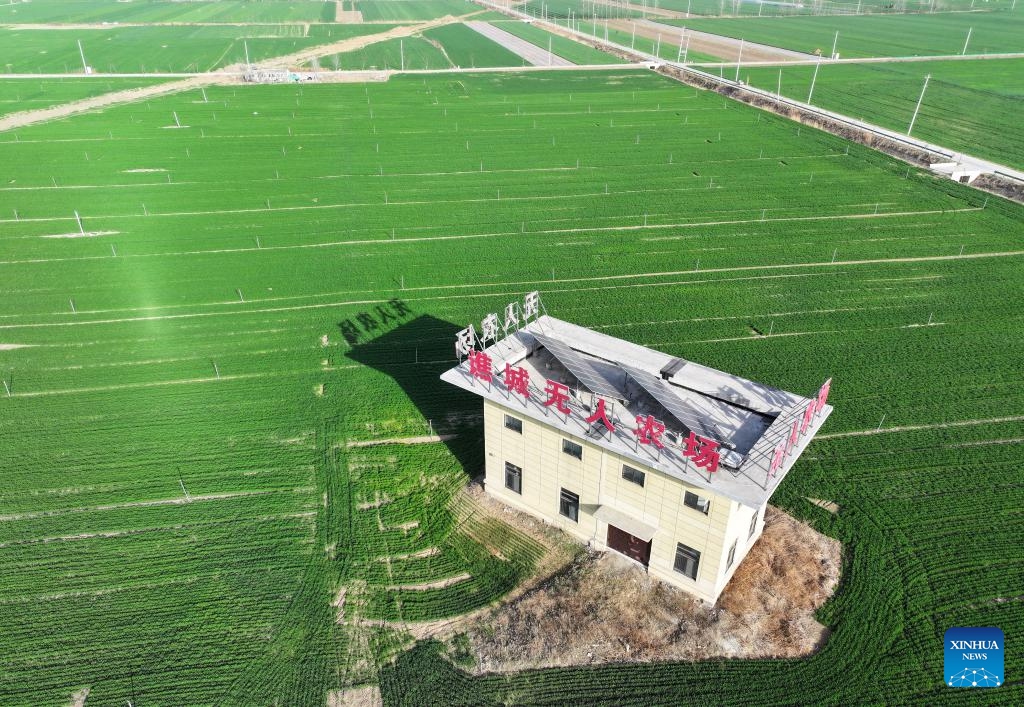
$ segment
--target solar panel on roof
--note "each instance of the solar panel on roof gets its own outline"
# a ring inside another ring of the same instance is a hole
[[[625,399],[624,392],[581,355],[559,340],[535,332],[531,332],[538,342],[568,370],[576,377],[585,388],[595,394],[618,399]]]
[[[707,414],[702,414],[690,403],[682,399],[665,383],[657,377],[644,371],[623,365],[624,370],[679,422],[688,430],[694,431],[699,435],[723,442],[728,440],[728,436],[714,424]]]

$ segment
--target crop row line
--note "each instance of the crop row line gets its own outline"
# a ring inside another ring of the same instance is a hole
[[[966,207],[958,209],[937,209],[914,211],[797,216],[671,223],[646,223],[646,214],[643,224],[612,226],[601,226],[561,229],[542,229],[453,235],[405,237],[401,239],[361,239],[275,246],[271,245],[247,246],[243,248],[230,248],[139,254],[102,255],[61,258],[40,258],[0,261],[0,265],[32,264],[58,262],[136,258],[173,257],[263,251],[273,251],[361,245],[400,244],[415,242],[433,242],[505,237],[526,235],[555,235],[559,234],[653,230],[669,228],[696,228],[757,223],[776,223],[810,221],[850,220],[874,218],[900,218],[979,211],[983,207]],[[642,240],[665,240],[665,238],[651,239]]]

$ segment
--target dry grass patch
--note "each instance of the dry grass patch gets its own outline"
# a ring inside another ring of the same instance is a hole
[[[374,685],[360,687],[343,690],[335,690],[328,693],[327,707],[383,707],[383,701],[379,687]]]
[[[645,571],[616,553],[587,552],[517,598],[480,616],[464,627],[479,673],[517,671],[532,668],[622,662],[704,659],[714,657],[760,658],[803,656],[821,647],[828,630],[816,621],[813,613],[832,593],[838,581],[841,564],[841,544],[769,506],[764,534],[750,551],[714,608],[648,575]]]
[[[834,502],[822,499],[807,497],[807,500],[813,504],[830,512],[831,513],[836,514],[840,511],[840,506]]]

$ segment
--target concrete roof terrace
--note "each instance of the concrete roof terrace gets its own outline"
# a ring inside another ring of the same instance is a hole
[[[486,349],[495,375],[489,384],[470,374],[467,360],[441,375],[442,379],[523,415],[599,446],[698,487],[703,487],[754,508],[768,499],[833,409],[826,405],[815,416],[774,475],[769,473],[773,452],[789,436],[794,421],[801,422],[811,398],[780,390],[544,315]],[[720,443],[721,462],[714,474],[683,455],[683,442],[690,432]],[[638,443],[636,416],[652,415],[666,426],[663,449]],[[569,416],[544,403],[546,378],[569,387]],[[505,363],[525,369],[530,376],[530,397],[510,391],[504,381]],[[603,398],[615,431],[608,431],[601,422],[587,423],[598,398]]]

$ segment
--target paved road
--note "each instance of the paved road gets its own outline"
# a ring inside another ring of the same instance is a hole
[[[573,63],[534,44],[485,22],[477,21],[471,21],[464,23],[470,28],[521,57],[534,66],[557,66],[564,67],[573,66]]]

